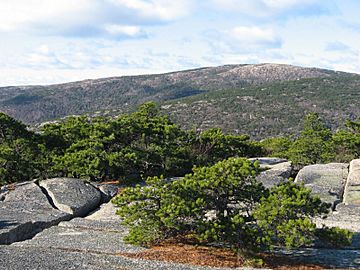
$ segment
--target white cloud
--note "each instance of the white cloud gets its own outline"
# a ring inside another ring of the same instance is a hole
[[[285,12],[292,11],[296,14],[297,13],[302,13],[304,14],[316,12],[313,7],[319,8],[321,5],[321,1],[315,0],[250,0],[212,0],[216,7],[223,9],[228,11],[239,12],[246,15],[250,17],[270,17],[284,14]],[[308,9],[314,9],[312,10],[306,10]],[[321,12],[318,9],[317,12]]]
[[[264,0],[262,1],[267,7],[281,9],[285,9],[293,7],[299,5],[306,5],[315,3],[317,1],[311,0]]]
[[[251,27],[244,26],[240,26],[234,28],[228,32],[232,37],[241,42],[245,43],[249,45],[270,44],[276,43],[279,39],[275,34],[272,29],[268,28],[262,28],[255,26],[249,26]]]
[[[259,50],[267,50],[279,48],[282,46],[282,39],[270,28],[263,27],[259,27],[254,25],[255,26],[240,26],[234,27],[228,30],[221,31],[213,30],[203,33],[205,40],[210,48],[211,52],[218,55],[226,54],[259,52]]]
[[[191,9],[191,0],[171,0],[173,1],[165,0],[154,0],[150,1],[138,0],[108,0],[120,7],[125,7],[136,11],[142,16],[146,18],[151,17],[158,18],[164,20],[173,20],[184,16],[188,14]]]
[[[69,0],[54,0],[50,1],[32,0],[4,0],[0,2],[0,30],[5,31],[13,31],[20,30],[24,27],[26,28],[29,24],[44,23],[44,22],[56,20],[62,17],[68,19],[78,14],[83,15],[90,12],[90,10],[94,8],[94,1],[80,0],[75,1]],[[69,20],[64,20],[63,24],[69,23]],[[80,17],[76,17],[76,21],[80,20]]]
[[[326,44],[326,46],[325,50],[328,51],[349,51],[351,48],[347,45],[343,43],[338,41],[333,41],[335,42],[330,42]]]
[[[110,24],[109,25],[105,25],[105,29],[110,35],[119,36],[124,36],[135,37],[146,36],[145,32],[141,30],[141,28],[137,26],[124,25]]]
[[[144,31],[138,27],[142,26],[157,24],[177,19],[188,14],[191,10],[191,0],[174,0],[170,1],[158,0],[147,1],[139,0],[55,0],[48,1],[40,0],[2,0],[0,3],[0,31],[5,32],[22,32],[30,34],[70,36],[101,36],[118,38],[120,33],[120,37],[144,37]]]

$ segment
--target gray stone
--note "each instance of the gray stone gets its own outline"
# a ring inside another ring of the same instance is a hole
[[[101,193],[101,202],[104,203],[108,202],[117,194],[119,189],[119,185],[113,184],[107,184],[97,183],[93,182],[92,185],[98,189]]]
[[[62,222],[57,225],[61,227],[78,228],[92,230],[104,231],[117,232],[121,234],[127,234],[128,230],[129,229],[120,223],[122,222],[115,220],[96,220],[84,218],[75,218],[68,222]]]
[[[265,187],[270,188],[284,181],[287,181],[290,176],[292,171],[292,164],[284,159],[263,157],[264,158],[249,159],[252,161],[258,160],[260,165],[260,169],[265,169],[256,177],[258,181],[260,181]]]
[[[343,203],[341,203],[336,206],[335,210],[330,213],[327,218],[323,219],[319,218],[316,219],[316,223],[319,228],[323,227],[324,225],[328,227],[338,227],[349,230],[355,232],[360,232],[360,207],[352,205],[346,205]],[[360,243],[357,244],[360,246]]]
[[[350,162],[349,173],[346,184],[344,192],[344,203],[348,205],[355,205],[359,207],[360,209],[360,159],[355,159]]]
[[[341,203],[336,206],[336,212],[337,212],[345,216],[354,217],[360,216],[360,207],[356,205],[350,205],[343,203]],[[358,220],[360,223],[360,218]],[[360,232],[360,228],[359,226],[359,230]]]
[[[100,253],[106,251],[106,253],[113,253],[125,252],[129,253],[142,251],[142,248],[125,243],[123,239],[127,230],[120,231],[116,231],[97,229],[91,226],[76,227],[64,226],[53,226],[53,227],[46,229],[39,233],[32,239],[25,241],[14,243],[12,245],[27,247],[29,246],[55,249],[74,250],[85,252]]]
[[[289,250],[277,250],[276,253],[288,256],[293,260],[313,264],[321,265],[329,269],[360,269],[360,250],[334,249],[329,249],[321,248],[323,249],[309,248],[301,248],[303,249]]]
[[[300,170],[295,180],[296,183],[304,183],[306,187],[311,188],[313,193],[317,195],[324,201],[331,204],[332,204],[333,208],[337,203],[341,202],[342,196],[344,189],[345,182],[348,175],[348,164],[340,163],[331,163],[327,164],[318,164],[306,166]]]
[[[0,224],[0,244],[9,244],[17,241],[21,241],[29,238],[45,228],[49,227],[58,223],[61,221],[71,219],[70,215],[53,208],[49,202],[46,196],[35,183],[25,183],[27,184],[12,185],[5,197],[3,201],[0,201],[0,215],[1,219]]]
[[[120,222],[120,218],[116,213],[117,208],[116,207],[113,203],[110,202],[102,204],[98,209],[97,209],[91,213],[85,218],[88,219],[105,221],[113,221]]]
[[[46,180],[40,182],[40,186],[46,189],[54,204],[58,209],[62,211],[70,214],[74,216],[83,216],[87,214],[91,211],[95,209],[100,203],[101,199],[101,195],[100,191],[90,184],[83,181],[83,180],[71,178],[54,178]]]

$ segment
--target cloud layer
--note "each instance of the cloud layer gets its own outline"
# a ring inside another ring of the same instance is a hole
[[[5,32],[23,32],[41,35],[54,35],[76,37],[86,37],[101,36],[107,38],[145,37],[145,32],[140,28],[144,26],[162,24],[182,17],[187,15],[190,11],[191,1],[187,0],[175,0],[171,1],[157,0],[148,1],[142,0],[55,0],[48,1],[37,0],[4,0],[0,2],[0,31]]]
[[[205,66],[211,66],[225,64],[271,62],[328,68],[360,73],[360,18],[358,14],[360,4],[359,0],[331,0],[327,1],[315,0],[121,0],[1,0],[0,5],[0,32],[1,36],[0,49],[0,85],[19,84],[40,84],[110,76],[163,72]]]

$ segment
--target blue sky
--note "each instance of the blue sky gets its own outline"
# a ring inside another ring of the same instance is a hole
[[[332,69],[360,73],[360,0],[201,0],[17,0],[0,0],[0,7],[0,85],[47,84],[94,78],[124,75],[158,73],[207,66],[215,66],[225,64],[256,63],[271,62]]]

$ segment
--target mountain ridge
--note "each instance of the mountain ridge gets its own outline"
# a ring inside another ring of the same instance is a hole
[[[221,97],[215,93],[224,93],[238,90],[242,99],[247,99],[242,101],[243,110],[242,114],[249,114],[251,109],[256,114],[262,110],[261,106],[268,106],[269,110],[261,113],[269,113],[274,104],[261,102],[255,106],[246,106],[252,103],[250,91],[255,91],[259,100],[266,101],[269,97],[269,93],[261,94],[261,89],[255,88],[268,85],[276,93],[274,85],[283,83],[282,87],[287,88],[287,93],[280,94],[292,96],[292,88],[297,88],[307,80],[314,80],[313,84],[318,88],[328,87],[334,88],[322,79],[329,79],[334,84],[351,91],[360,87],[360,74],[348,73],[317,68],[308,68],[282,64],[264,63],[261,64],[250,64],[228,65],[213,67],[206,67],[160,74],[150,74],[146,75],[114,77],[86,80],[60,84],[27,86],[12,86],[0,88],[0,110],[28,124],[32,124],[72,115],[105,111],[115,113],[130,111],[135,107],[146,101],[154,101],[166,106],[170,102],[180,102],[184,99],[211,95],[216,99]],[[206,125],[196,124],[196,122],[210,121],[205,117],[192,115],[189,122],[192,126],[201,127]],[[164,110],[183,126],[183,121],[170,110]],[[219,122],[214,121],[213,125],[223,126],[225,131],[232,132],[237,128],[227,128]],[[323,91],[318,90],[328,99],[337,94],[333,88],[330,96]],[[239,117],[230,113],[226,120],[233,123],[235,119],[227,119],[231,116]],[[311,86],[302,86],[311,92]],[[239,121],[235,126],[248,123]],[[345,102],[345,97],[336,97]],[[286,104],[279,106],[286,110]],[[249,129],[239,130],[247,133]],[[358,114],[358,110],[354,109],[354,114]],[[238,105],[236,111],[241,111]],[[306,93],[298,92],[302,95],[306,95]],[[294,119],[299,120],[300,115]],[[334,106],[336,111],[339,106]],[[244,92],[248,97],[244,98]],[[299,99],[300,103],[305,101]],[[185,125],[188,129],[190,125]]]

